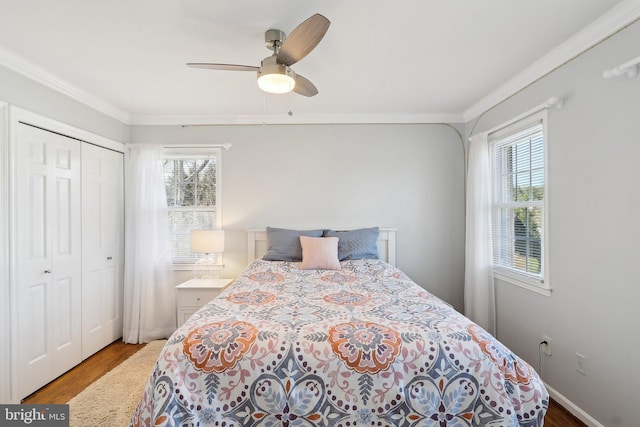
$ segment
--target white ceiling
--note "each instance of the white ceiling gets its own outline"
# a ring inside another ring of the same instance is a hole
[[[638,0],[419,0],[386,1],[372,0],[325,0],[316,2],[295,0],[121,0],[100,1],[74,0],[0,0],[0,64],[27,74],[128,123],[158,123],[235,122],[263,120],[320,122],[373,121],[461,121],[495,102],[552,67],[589,44],[623,24],[630,9],[637,10]],[[275,27],[287,33],[313,13],[321,13],[331,21],[331,27],[317,48],[292,68],[313,82],[320,92],[310,99],[296,94],[266,95],[259,90],[254,73],[193,69],[185,66],[185,62],[215,62],[256,65],[271,52],[264,47],[264,30]]]

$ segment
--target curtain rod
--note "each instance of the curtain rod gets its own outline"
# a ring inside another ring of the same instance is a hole
[[[521,120],[537,113],[543,110],[548,109],[555,107],[559,109],[563,107],[564,103],[564,99],[559,97],[554,96],[548,99],[544,102],[521,114],[495,127],[480,133],[490,134],[507,127]]]
[[[232,147],[232,143],[226,143],[224,144],[195,144],[173,145],[166,145],[162,146],[165,148],[172,149],[197,148],[225,148],[223,149],[228,150]]]
[[[603,72],[603,78],[607,79],[613,77],[625,75],[625,74],[629,77],[634,77],[638,75],[638,64],[640,64],[640,56],[636,58],[626,62],[618,66],[608,69]]]

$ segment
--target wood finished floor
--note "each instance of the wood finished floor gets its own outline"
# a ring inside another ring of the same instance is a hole
[[[88,358],[80,364],[27,397],[21,402],[25,404],[61,404],[66,403],[95,381],[128,358],[143,347],[145,344],[126,344],[119,340],[111,344]]]
[[[132,345],[116,341],[103,349],[60,377],[34,393],[23,400],[23,404],[59,404],[66,403],[92,383],[125,360],[144,346],[144,344]],[[572,415],[556,402],[552,400],[545,418],[545,427],[585,427],[587,426]]]

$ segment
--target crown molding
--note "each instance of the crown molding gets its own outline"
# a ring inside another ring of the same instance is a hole
[[[530,66],[474,104],[463,113],[464,121],[468,122],[492,108],[569,60],[579,55],[626,26],[632,23],[640,18],[640,0],[625,0],[597,19],[563,43],[535,62]]]
[[[423,124],[446,123],[463,123],[463,114],[418,114],[398,113],[396,114],[330,114],[296,115],[291,116],[283,115],[217,115],[201,116],[179,115],[138,115],[132,116],[129,122],[130,125],[162,125],[203,126],[209,125],[214,126],[239,126],[262,125],[302,125],[321,124],[325,125],[360,124]]]
[[[130,117],[129,113],[109,103],[98,97],[80,89],[20,56],[0,45],[0,65],[20,74],[73,99],[115,119],[123,123],[128,124]]]

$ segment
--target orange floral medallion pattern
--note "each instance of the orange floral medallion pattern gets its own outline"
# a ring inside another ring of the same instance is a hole
[[[481,350],[490,358],[507,379],[519,384],[528,384],[532,378],[532,371],[528,364],[520,359],[480,327],[474,324],[467,325],[467,331],[475,342],[479,345]]]
[[[251,347],[256,339],[258,331],[256,327],[243,321],[225,321],[205,324],[191,331],[183,341],[183,352],[196,368],[206,373],[215,372],[220,373],[233,368],[236,364]]]
[[[397,332],[383,325],[369,322],[349,322],[336,325],[330,328],[328,340],[332,347],[333,352],[349,367],[360,373],[375,373],[386,370],[400,352],[401,338]]]

